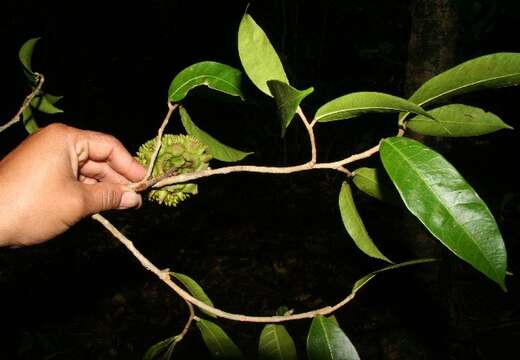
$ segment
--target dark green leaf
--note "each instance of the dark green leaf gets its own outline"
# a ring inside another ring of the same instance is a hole
[[[178,280],[183,284],[192,296],[206,304],[213,307],[214,306],[211,300],[206,294],[201,286],[195,281],[188,276],[180,273],[170,272],[171,276],[175,277]],[[201,311],[214,318],[217,318],[217,316],[204,310]]]
[[[34,47],[36,44],[41,38],[39,37],[37,38],[33,38],[25,42],[22,46],[19,51],[19,59],[23,65],[26,71],[27,72],[32,76],[31,81],[35,79],[34,78],[32,67],[32,56]]]
[[[175,102],[181,101],[191,89],[203,85],[215,90],[234,96],[238,96],[243,99],[241,88],[241,72],[237,69],[221,63],[209,61],[204,61],[192,65],[186,68],[176,75],[169,88],[168,95],[170,101]]]
[[[496,88],[516,85],[520,84],[520,53],[497,53],[483,56],[467,61],[444,72],[432,78],[426,82],[411,96],[409,100],[417,104],[424,105],[433,103],[445,98],[487,88]]]
[[[453,137],[465,137],[483,135],[488,134],[503,129],[513,129],[505,123],[497,116],[490,112],[486,112],[480,108],[459,104],[450,104],[427,111],[436,119],[434,120],[420,115],[416,116],[407,122],[407,128],[421,134],[434,136]]]
[[[23,111],[22,116],[22,118],[24,126],[27,132],[30,134],[34,132],[39,129],[39,127],[34,118],[34,115],[31,110],[29,106]]]
[[[364,167],[355,170],[353,173],[354,175],[352,179],[357,188],[370,196],[382,201],[394,204],[400,203],[400,199],[386,172],[375,168],[368,168]]]
[[[249,14],[245,14],[242,19],[239,27],[238,36],[238,46],[239,56],[243,67],[246,73],[256,87],[266,94],[271,95],[270,91],[267,84],[267,80],[278,80],[285,83],[289,83],[281,62],[276,52],[265,33],[256,23]]]
[[[175,338],[176,337],[172,337],[161,341],[151,346],[146,352],[143,358],[143,360],[159,360],[158,356],[163,354],[169,347],[173,342]]]
[[[505,290],[506,251],[502,237],[494,218],[487,206],[475,191],[449,162],[433,150],[416,141],[400,137],[386,138],[381,144],[380,153],[385,169],[396,186],[406,206],[426,227],[436,237],[451,251],[496,282]]]
[[[295,344],[292,338],[283,325],[268,324],[262,330],[259,343],[259,358],[262,360],[293,360],[297,359]]]
[[[340,211],[343,223],[348,233],[352,238],[359,249],[369,256],[390,262],[391,262],[388,258],[381,253],[370,237],[363,223],[354,203],[350,186],[347,182],[343,182],[339,196],[339,203]]]
[[[221,327],[212,322],[207,320],[199,319],[196,324],[208,349],[213,357],[219,359],[241,359],[242,355],[239,349],[231,339],[224,331]]]
[[[375,92],[356,92],[339,97],[325,104],[319,108],[315,115],[315,119],[320,122],[324,122],[347,119],[359,116],[363,114],[374,112],[386,113],[391,112],[401,112],[405,111],[424,115],[428,117],[431,116],[419,106],[409,101],[392,95]]]
[[[302,91],[296,89],[290,85],[277,80],[268,80],[267,84],[276,103],[278,109],[278,113],[281,121],[281,136],[283,137],[287,128],[292,120],[302,100],[314,90],[312,87]]]
[[[232,162],[241,160],[253,152],[244,152],[233,148],[223,144],[198,127],[196,125],[191,119],[184,107],[180,107],[180,114],[182,123],[186,131],[189,135],[193,136],[208,147],[209,153],[216,159],[227,162]]]
[[[360,358],[355,348],[349,339],[339,326],[332,320],[318,314],[313,320],[307,337],[307,354],[309,360],[359,360]]]
[[[61,113],[64,112],[53,104],[60,99],[56,100],[59,97],[55,97],[51,95],[37,95],[39,96],[35,96],[31,102],[31,107],[32,107],[44,113],[51,114]],[[52,101],[55,100],[54,103]]]

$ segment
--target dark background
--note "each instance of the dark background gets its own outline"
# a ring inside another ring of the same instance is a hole
[[[348,294],[355,279],[384,265],[358,252],[344,231],[337,207],[337,196],[343,177],[329,171],[283,176],[237,174],[200,180],[200,194],[176,208],[167,209],[147,203],[139,210],[106,214],[159,267],[185,273],[197,279],[218,306],[233,312],[270,315],[282,304],[301,311],[335,303]],[[134,153],[140,144],[153,137],[166,111],[167,88],[176,73],[197,61],[215,60],[240,68],[236,45],[237,28],[247,1],[205,2],[200,1],[66,2],[8,1],[0,4],[2,104],[0,113],[3,124],[16,112],[28,92],[17,56],[18,48],[30,37],[42,36],[34,52],[33,68],[46,76],[45,90],[65,97],[59,104],[66,113],[38,119],[42,125],[53,121],[114,134]],[[149,346],[180,331],[188,313],[180,299],[145,270],[101,226],[88,219],[50,243],[28,249],[0,249],[0,347],[0,359],[139,359]],[[382,275],[360,292],[355,300],[337,313],[338,320],[364,359],[517,359],[520,334],[519,282],[515,276],[507,278],[508,293],[433,243],[404,209],[385,205],[355,191],[357,203],[371,235],[390,258],[402,261],[439,252],[444,261],[437,265],[422,265]],[[308,2],[294,1],[250,1],[249,11],[277,48],[292,84],[299,88],[314,86],[316,91],[302,105],[308,116],[329,99],[354,91],[381,91],[404,96],[411,24],[410,1],[336,1]],[[255,153],[246,163],[286,166],[308,160],[308,143],[304,129],[295,121],[282,141],[273,104],[247,84],[248,100],[244,103],[198,90],[185,104],[197,124],[225,143]],[[508,251],[508,269],[518,274],[520,195],[516,184],[518,131],[502,131],[482,138],[430,142],[460,170],[491,208],[502,230]],[[516,34],[520,10],[515,1],[462,1],[458,1],[456,63],[492,52],[520,50]],[[396,131],[388,116],[369,116],[350,121],[327,124],[317,127],[319,161],[331,161],[362,150]],[[463,97],[464,101],[494,112],[510,125],[517,127],[519,88],[507,88]],[[249,358],[254,358],[261,325],[220,322]],[[209,357],[195,329],[178,348],[179,359]],[[0,134],[2,156],[26,136],[21,124]],[[309,320],[287,324],[303,359]],[[175,117],[169,129],[180,133],[179,119]],[[377,166],[377,156],[359,166]]]

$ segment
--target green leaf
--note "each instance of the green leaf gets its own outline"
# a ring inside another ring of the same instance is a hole
[[[307,354],[309,360],[359,360],[360,358],[354,346],[346,335],[338,325],[332,320],[318,314],[313,320],[307,337]]]
[[[233,148],[223,144],[195,125],[195,124],[191,119],[184,107],[180,107],[180,114],[182,123],[187,133],[196,138],[208,147],[208,151],[215,159],[227,162],[232,162],[241,160],[253,152],[244,152]]]
[[[34,74],[32,68],[32,56],[35,44],[42,38],[38,37],[39,38],[34,38],[30,39],[23,44],[19,51],[19,59],[24,67],[27,73],[31,75],[30,80],[34,80]]]
[[[255,86],[268,95],[272,95],[267,84],[267,80],[278,80],[287,83],[289,83],[281,62],[276,52],[265,33],[256,23],[249,14],[245,14],[242,19],[239,27],[238,36],[238,46],[239,56],[243,67],[246,73]]]
[[[231,339],[224,331],[221,327],[212,322],[207,320],[199,319],[196,323],[205,343],[213,357],[219,359],[241,359],[242,355],[239,349]]]
[[[286,83],[276,80],[270,80],[266,82],[275,101],[278,109],[278,113],[281,121],[281,136],[284,137],[287,128],[291,122],[302,100],[308,95],[314,91],[313,86],[303,91],[297,89]]]
[[[411,96],[409,100],[417,104],[423,105],[430,104],[449,97],[487,88],[496,88],[516,85],[520,84],[520,53],[497,53],[483,56],[467,61],[444,72],[432,78],[426,82]]]
[[[198,283],[188,276],[180,273],[170,272],[170,275],[174,277],[182,283],[186,288],[192,296],[206,304],[213,307],[214,306],[210,298],[206,294],[202,287]],[[204,310],[201,311],[214,318],[217,318],[217,316]]]
[[[428,113],[419,106],[410,101],[389,94],[374,92],[356,92],[339,97],[325,104],[319,108],[315,115],[315,119],[320,122],[325,122],[353,118],[367,113],[374,112],[386,113],[391,112],[410,112],[430,117]]]
[[[499,117],[490,112],[486,112],[480,108],[459,104],[450,104],[427,111],[435,118],[435,121],[421,115],[416,116],[407,122],[407,128],[424,135],[448,137],[465,137],[483,135],[491,133],[503,129],[512,129],[512,127],[503,122]]]
[[[369,256],[390,262],[392,262],[387,257],[382,254],[373,242],[368,233],[355,206],[350,186],[347,182],[343,182],[339,196],[339,203],[340,211],[343,223],[348,233],[352,238],[359,249]]]
[[[37,95],[39,96],[35,96],[31,102],[31,106],[39,111],[40,111],[44,113],[51,114],[61,113],[64,112],[53,104],[60,99],[59,98],[59,97],[44,95]],[[53,102],[52,103],[53,100],[57,100]],[[58,100],[55,99],[58,98]]]
[[[27,132],[30,134],[34,132],[39,129],[39,127],[34,118],[34,116],[30,107],[28,107],[23,111],[22,116],[22,118],[23,124]]]
[[[155,344],[150,347],[146,352],[143,358],[143,360],[159,360],[158,356],[163,354],[169,347],[173,342],[175,339],[175,337],[170,337]]]
[[[178,102],[185,98],[188,92],[194,88],[203,85],[215,90],[234,96],[238,96],[243,99],[241,88],[241,71],[230,66],[221,63],[209,61],[204,61],[192,65],[184,69],[179,73],[175,77],[171,83],[169,88],[168,95],[169,100],[173,102]]]
[[[46,92],[45,97],[50,103],[54,105],[57,102],[63,98],[63,96],[58,96],[47,93]]]
[[[494,218],[487,206],[474,190],[448,161],[435,151],[416,141],[400,137],[394,137],[383,140],[380,147],[380,154],[384,167],[397,188],[406,206],[426,227],[438,239],[455,254],[497,283],[505,290],[506,251],[502,237]]]
[[[296,348],[293,340],[283,325],[268,324],[262,330],[259,343],[259,358],[262,360],[293,360],[297,359]]]
[[[439,260],[432,258],[427,258],[425,259],[420,259],[412,260],[396,264],[391,265],[378,270],[372,272],[364,276],[355,282],[350,296],[354,295],[365,285],[378,274],[390,270],[398,269],[404,267],[412,265],[422,264],[437,261]]]
[[[363,167],[355,170],[352,175],[354,175],[352,179],[357,188],[370,196],[382,201],[394,204],[397,204],[401,202],[398,194],[392,184],[386,172],[379,170],[381,169]]]

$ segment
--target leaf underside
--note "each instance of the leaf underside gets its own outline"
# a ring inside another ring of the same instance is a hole
[[[255,86],[267,95],[272,96],[267,83],[268,80],[278,80],[288,84],[289,82],[280,59],[264,31],[261,29],[249,14],[245,14],[242,19],[239,27],[238,36],[238,46],[239,56],[243,67],[246,73]]]
[[[383,260],[388,262],[392,262],[385,256],[381,252],[374,243],[369,235],[357,210],[352,196],[352,192],[350,186],[347,182],[343,182],[339,196],[339,203],[340,211],[343,223],[348,233],[352,238],[359,249],[369,256]]]
[[[216,159],[221,161],[230,162],[240,161],[241,160],[253,152],[246,152],[235,149],[222,143],[197,126],[192,120],[184,107],[180,107],[180,114],[182,123],[187,133],[197,139],[208,147],[208,152]]]
[[[173,102],[178,102],[184,99],[190,90],[199,86],[206,86],[214,90],[222,92],[226,94],[239,97],[243,99],[241,88],[241,71],[230,66],[221,63],[210,61],[204,61],[192,65],[184,69],[179,73],[175,77],[172,81],[169,88],[168,95],[169,100]]]
[[[345,95],[330,101],[319,108],[315,115],[315,120],[322,122],[341,120],[353,118],[368,113],[387,113],[410,112],[423,115],[428,117],[430,116],[424,109],[412,102],[392,95],[376,92],[357,92]]]
[[[502,129],[513,129],[505,123],[497,116],[491,112],[487,112],[477,107],[470,106],[459,104],[450,104],[427,111],[435,118],[435,120],[419,115],[414,117],[407,122],[407,128],[415,132],[425,135],[447,137],[466,137],[484,135],[489,134]]]

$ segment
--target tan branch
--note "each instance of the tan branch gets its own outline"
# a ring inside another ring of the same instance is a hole
[[[172,114],[175,109],[178,105],[172,103],[168,101],[167,106],[168,104],[168,111],[158,131],[156,138],[155,147],[149,162],[147,173],[144,180],[148,180],[151,176],[155,162],[161,147],[162,143],[162,136]]]
[[[328,306],[318,309],[306,312],[288,315],[278,316],[252,316],[227,312],[204,303],[194,297],[170,279],[169,271],[162,271],[157,267],[141,253],[135,247],[132,242],[104,217],[100,214],[96,214],[91,217],[99,222],[131,252],[142,265],[145,268],[153,273],[162,281],[177,293],[181,298],[202,310],[223,318],[236,321],[260,323],[276,323],[302,319],[311,318],[317,315],[327,315],[332,313],[349,302],[355,297],[356,291],[354,291],[340,302],[333,306]],[[190,314],[191,322],[194,316]]]
[[[339,161],[327,163],[314,163],[309,162],[304,164],[286,167],[269,167],[263,166],[241,165],[231,166],[214,169],[210,169],[202,171],[177,175],[163,179],[152,184],[153,181],[150,182],[155,188],[178,183],[186,182],[215,175],[221,175],[239,172],[246,172],[270,174],[287,174],[304,171],[319,169],[329,169],[339,171],[345,173],[350,176],[351,174],[344,166],[350,163],[370,157],[379,151],[379,145],[377,145],[365,151],[351,156]]]
[[[297,113],[301,119],[305,126],[307,130],[311,147],[311,158],[310,162],[311,164],[315,164],[317,160],[317,155],[316,142],[313,127],[315,123],[316,122],[309,123],[303,111],[300,106],[298,106],[297,111]]]
[[[182,341],[189,330],[192,324],[195,319],[195,313],[193,305],[189,302],[185,300],[184,300],[188,307],[189,311],[189,316],[187,321],[181,333],[175,336],[172,342],[169,347],[165,357],[166,359],[170,359],[176,345]]]
[[[26,97],[22,105],[18,111],[10,121],[0,127],[0,133],[16,123],[20,120],[23,113],[31,103],[33,99],[40,91],[44,82],[44,76],[39,73],[34,73],[36,80],[36,85],[30,94],[26,96]]]

